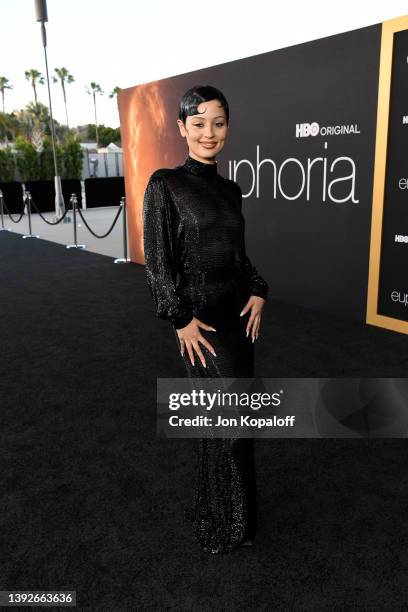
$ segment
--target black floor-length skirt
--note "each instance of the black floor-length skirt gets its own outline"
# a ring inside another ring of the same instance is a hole
[[[202,549],[210,553],[226,553],[234,550],[243,542],[254,537],[256,530],[256,482],[254,460],[254,446],[252,438],[211,438],[197,438],[197,448],[195,472],[195,485],[189,517],[192,522],[197,539]],[[202,335],[208,340],[215,350],[215,357],[200,342],[200,347],[208,367],[204,368],[198,356],[194,353],[195,366],[191,364],[188,350],[184,352],[183,358],[188,377],[215,378],[224,377],[239,378],[249,378],[254,376],[254,344],[250,334],[246,337],[246,326],[251,312],[240,317],[240,313],[250,295],[245,289],[232,300],[223,301],[222,306],[210,306],[196,312],[196,316],[203,322],[215,327],[216,332],[200,329]],[[180,345],[176,329],[175,331],[179,351]]]

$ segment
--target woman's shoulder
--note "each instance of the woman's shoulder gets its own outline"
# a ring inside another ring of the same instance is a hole
[[[170,168],[160,168],[153,171],[149,178],[149,182],[154,181],[159,181],[163,179],[165,179],[172,173],[172,169]]]
[[[159,188],[168,189],[172,190],[173,186],[177,184],[177,178],[179,174],[179,168],[169,168],[163,167],[155,170],[150,176],[148,181],[148,185],[152,185]]]

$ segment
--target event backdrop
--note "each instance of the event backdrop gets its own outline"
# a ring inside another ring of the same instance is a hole
[[[137,263],[144,264],[142,215],[143,195],[148,180],[154,169],[182,164],[187,154],[186,141],[180,135],[177,124],[179,100],[186,90],[196,84],[208,84],[218,87],[228,99],[230,107],[230,127],[226,146],[218,158],[219,172],[239,183],[243,191],[247,253],[269,284],[271,298],[329,313],[408,332],[408,286],[406,268],[408,248],[407,203],[403,188],[397,186],[404,178],[403,136],[400,115],[407,112],[408,66],[408,16],[397,19],[325,38],[121,90],[119,94],[119,103],[129,226],[130,258]],[[391,59],[389,47],[393,48],[394,37],[397,54],[394,58],[393,120],[390,141],[390,172],[387,179],[386,199],[378,188],[373,202],[373,186],[386,182],[382,161],[387,143],[387,92],[391,79]],[[385,210],[385,241],[382,249],[382,215]],[[381,87],[385,105],[379,118]],[[381,50],[386,36],[388,55]],[[393,241],[392,234],[403,236],[399,241]],[[375,140],[380,129],[383,138]],[[370,295],[367,301],[370,274]]]
[[[367,313],[367,322],[408,334],[408,173],[405,145],[408,127],[408,17],[383,22],[379,76],[374,185],[373,194]]]

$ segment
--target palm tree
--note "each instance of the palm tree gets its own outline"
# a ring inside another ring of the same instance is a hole
[[[98,94],[103,95],[104,93],[101,88],[100,85],[94,82],[90,82],[90,88],[86,87],[86,90],[89,95],[93,95],[94,108],[95,116],[96,135],[96,139],[97,147],[99,142],[98,135],[97,111],[96,108],[96,94]]]
[[[31,131],[33,127],[36,116],[32,109],[34,107],[33,103],[29,103],[31,107],[29,109],[27,104],[27,108],[15,111],[14,114],[18,122],[19,127],[19,131],[18,135],[24,136],[28,140],[30,137]]]
[[[109,94],[109,98],[113,98],[113,97],[117,96],[117,95],[121,89],[119,86],[115,86],[111,93]]]
[[[121,90],[122,89],[118,86],[115,86],[111,93],[109,95],[110,98],[112,98],[116,96],[116,101],[117,105],[118,115],[120,115],[119,108],[118,94]]]
[[[2,97],[2,112],[5,113],[5,90],[8,89],[12,89],[13,87],[9,82],[9,81],[6,77],[2,76],[0,76],[0,90]]]
[[[26,71],[25,70],[25,75],[26,79],[30,81],[34,91],[35,103],[36,106],[38,104],[36,87],[37,89],[37,84],[44,84],[44,78],[40,72],[35,69],[31,69]]]
[[[37,134],[37,139],[40,132],[41,132],[43,136],[47,133],[47,126],[49,130],[49,108],[40,102],[36,106],[34,102],[31,102],[26,105],[25,109],[18,110],[13,113],[18,127],[17,135],[25,136],[24,138],[33,142],[33,134]]]
[[[68,71],[65,67],[61,68],[55,68],[55,71],[58,77],[57,78],[53,76],[52,79],[54,83],[58,82],[58,79],[60,80],[62,88],[65,108],[66,116],[66,124],[69,129],[67,107],[66,92],[65,88],[65,84],[74,82],[74,78]]]
[[[7,144],[9,140],[14,141],[16,137],[20,132],[20,126],[18,121],[14,113],[10,114],[2,113],[0,116],[0,139],[4,141],[5,144]]]

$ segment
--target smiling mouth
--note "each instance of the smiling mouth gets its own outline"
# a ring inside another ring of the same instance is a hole
[[[210,148],[208,147],[212,147],[216,146],[216,143],[200,143],[201,145]]]

